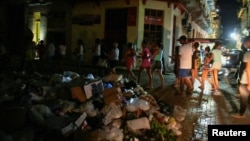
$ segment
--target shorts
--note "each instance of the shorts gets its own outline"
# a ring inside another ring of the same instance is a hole
[[[160,61],[154,61],[152,68],[153,71],[157,69],[158,70],[162,70],[162,62]]]
[[[179,77],[186,77],[190,76],[190,69],[179,69]]]
[[[221,69],[222,64],[218,62],[214,62],[211,69],[219,69],[217,70]]]

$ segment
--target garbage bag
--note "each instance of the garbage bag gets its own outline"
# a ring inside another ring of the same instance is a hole
[[[97,115],[92,113],[96,113],[95,108],[92,102],[93,101],[88,101],[82,104],[77,108],[73,110],[74,112],[81,113],[86,112],[88,116],[92,116],[95,115],[93,116]]]
[[[126,107],[127,111],[132,112],[134,112],[140,109],[141,110],[145,111],[149,110],[150,106],[149,102],[145,100],[137,98],[131,98],[128,102],[127,100]]]
[[[124,137],[122,130],[115,127],[109,128],[111,127],[103,127],[103,128],[100,133],[100,136],[101,140],[116,141],[123,141],[123,137]]]
[[[62,83],[63,77],[61,74],[55,74],[50,78],[49,83],[51,86],[54,86],[59,83]]]
[[[112,121],[113,119],[117,119],[121,117],[122,116],[122,112],[121,107],[117,105],[114,103],[110,103],[109,105],[105,106],[102,110],[102,112],[104,115],[105,116],[102,121],[103,121],[104,125],[106,125]]]
[[[41,104],[37,104],[37,105],[32,106],[30,110],[30,119],[35,123],[42,126],[46,125],[45,121],[47,120],[45,119],[51,116],[55,116],[54,115],[50,109],[50,108],[45,105]]]
[[[150,125],[149,120],[147,117],[142,117],[140,118],[135,119],[131,120],[128,120],[126,123],[128,130],[133,131],[139,130],[142,129],[150,129]]]
[[[81,76],[78,74],[78,73],[70,71],[64,71],[63,74],[64,77],[71,77],[72,79],[76,78]]]

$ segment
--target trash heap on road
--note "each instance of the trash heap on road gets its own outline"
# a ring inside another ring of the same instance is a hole
[[[3,77],[1,84],[2,91],[0,97],[1,102],[0,107],[0,140],[6,138],[14,140],[19,137],[14,135],[13,133],[32,127],[32,134],[31,141],[35,140],[46,141],[50,140],[93,141],[142,141],[146,140],[165,141],[174,141],[182,134],[181,129],[181,122],[185,121],[186,110],[179,106],[172,106],[159,100],[157,103],[156,99],[135,82],[124,79],[122,75],[110,75],[100,78],[91,74],[83,76],[71,71],[67,71],[62,74],[55,74],[51,76],[42,75],[37,73],[28,78],[22,75],[12,75],[12,81],[6,82]],[[8,82],[10,87],[3,89],[3,84],[5,87]],[[28,137],[23,134],[24,138]]]

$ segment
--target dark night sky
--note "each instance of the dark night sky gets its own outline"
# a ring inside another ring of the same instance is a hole
[[[218,0],[217,3],[219,6],[220,11],[219,14],[221,17],[221,24],[223,27],[223,32],[222,37],[223,37],[227,38],[230,34],[231,33],[233,32],[235,27],[239,27],[240,23],[239,24],[239,19],[237,17],[237,13],[239,10],[239,6],[242,4],[234,0]]]

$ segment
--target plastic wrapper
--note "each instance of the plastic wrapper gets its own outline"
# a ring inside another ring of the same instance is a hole
[[[103,119],[104,126],[105,125],[106,125],[110,123],[113,119],[117,119],[121,117],[122,115],[122,111],[120,107],[121,106],[119,106],[114,103],[110,103],[110,104],[106,106],[102,109],[102,113],[105,115]]]
[[[128,120],[126,123],[127,127],[130,131],[134,131],[142,129],[150,129],[150,123],[148,118],[144,117],[140,118],[131,120]]]
[[[100,130],[99,135],[100,135],[100,139],[99,141],[105,140],[112,141],[123,141],[124,135],[122,130],[115,127],[109,128],[111,127],[104,127],[102,128],[104,129]]]
[[[199,92],[200,94],[201,90],[199,87],[201,86],[200,82],[196,79],[194,81],[193,87],[194,85],[193,91],[198,92]]]
[[[138,110],[141,110],[146,111],[150,109],[150,105],[148,101],[142,99],[136,98],[132,98],[127,102],[126,107],[127,111],[130,112],[134,112]]]
[[[82,104],[77,108],[73,110],[74,112],[81,113],[86,112],[88,115],[95,110],[94,106],[92,102],[93,101],[89,101],[87,102],[86,102]]]
[[[184,121],[187,113],[187,110],[182,108],[183,107],[177,106],[175,106],[173,111],[173,115],[175,119],[179,122],[180,122]]]
[[[148,101],[150,104],[152,106],[157,110],[161,109],[160,108],[157,102],[153,96],[149,94],[143,94],[145,95],[141,95],[140,98],[141,99]]]

